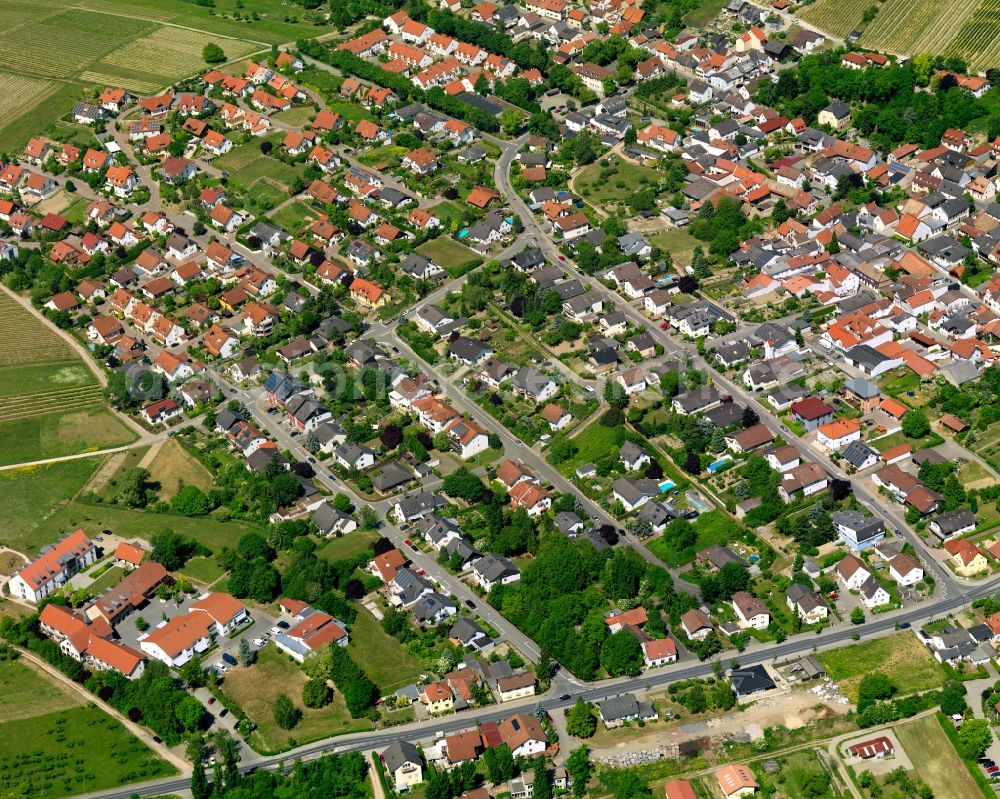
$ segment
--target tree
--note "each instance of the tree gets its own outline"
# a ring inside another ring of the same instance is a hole
[[[151,539],[152,548],[150,558],[164,566],[169,571],[175,571],[181,569],[191,555],[192,547],[184,538],[170,530],[164,530],[154,534]]]
[[[641,646],[637,638],[627,630],[622,630],[607,638],[602,645],[600,653],[600,663],[611,677],[616,677],[625,675],[636,676],[641,672],[644,662]]]
[[[902,431],[906,437],[917,439],[927,435],[930,430],[930,425],[924,412],[919,410],[910,410],[903,418],[901,424]]]
[[[511,136],[517,133],[521,126],[525,116],[524,112],[517,109],[508,108],[501,112],[499,119],[500,125],[506,135]]]
[[[582,739],[590,738],[595,734],[597,727],[597,713],[595,708],[581,698],[578,698],[576,703],[570,710],[566,718],[566,727],[569,734]]]
[[[840,252],[840,248],[838,240],[837,233],[834,231],[831,236],[830,242],[826,246],[826,250],[829,254],[834,255],[838,254]]]
[[[206,63],[213,64],[224,63],[227,59],[225,53],[218,44],[211,42],[205,45],[202,53],[203,59]]]
[[[548,771],[544,757],[536,757],[533,773],[534,778],[533,793],[533,799],[552,799],[552,787]]]
[[[755,410],[749,405],[744,408],[742,415],[741,422],[744,429],[757,425],[760,421],[759,416]]]
[[[864,610],[860,606],[856,606],[851,613],[851,620],[852,624],[857,625],[863,624],[865,620]]]
[[[335,496],[333,502],[334,508],[345,513],[350,513],[353,508],[350,498],[346,494],[338,492]]]
[[[623,387],[615,381],[610,380],[605,383],[603,394],[604,398],[611,408],[621,410],[627,406],[629,399]]]
[[[204,755],[204,747],[199,743],[198,752],[193,756],[197,759],[192,760],[193,766],[191,786],[191,791],[193,799],[208,799],[211,795],[211,789],[205,774],[204,766],[202,762]]]
[[[896,687],[884,673],[878,672],[871,672],[863,677],[859,684],[857,709],[859,713],[865,710],[876,702],[891,699],[897,691]]]
[[[194,657],[183,665],[179,670],[179,674],[183,682],[191,688],[203,687],[207,680],[205,671],[202,668],[200,658]]]
[[[950,682],[941,690],[940,697],[940,707],[942,712],[950,716],[957,714],[964,714],[968,707],[965,698],[966,696],[964,686],[958,682]]]
[[[314,678],[309,680],[304,684],[302,692],[302,700],[304,705],[308,708],[320,708],[326,705],[331,699],[331,692],[325,679],[319,678]]]
[[[993,741],[993,736],[988,721],[984,719],[969,719],[964,722],[958,733],[959,742],[964,755],[970,759],[976,759],[982,756]]]
[[[196,697],[192,695],[186,695],[174,706],[174,713],[183,730],[187,732],[194,732],[200,728],[205,715],[205,711],[204,707]]]
[[[272,710],[274,719],[276,724],[283,729],[289,730],[295,727],[301,718],[302,713],[292,702],[286,693],[280,693],[276,698]]]
[[[573,780],[573,791],[575,796],[582,796],[586,789],[592,769],[589,757],[589,750],[587,746],[583,745],[571,751],[566,763],[566,768]]]
[[[700,458],[696,452],[688,450],[685,457],[684,468],[689,474],[698,475],[701,473],[701,463]]]
[[[247,667],[253,664],[256,659],[256,652],[246,638],[241,638],[239,646],[239,659],[242,665]]]
[[[448,496],[463,499],[471,503],[479,502],[483,498],[485,487],[479,477],[472,472],[467,467],[463,466],[446,476],[441,487]]]

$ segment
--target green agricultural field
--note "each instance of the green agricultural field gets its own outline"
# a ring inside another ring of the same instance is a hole
[[[482,258],[470,249],[446,236],[443,235],[427,241],[418,247],[417,251],[431,259],[447,270],[460,267],[471,262],[478,264],[482,263]]]
[[[0,454],[0,465],[23,463],[126,445],[136,440],[136,434],[108,410],[101,407],[92,407],[76,411],[67,406],[60,412],[15,419],[8,421],[0,421],[0,441],[4,445]]]
[[[936,715],[932,715],[899,725],[893,729],[920,778],[930,787],[934,795],[951,799],[982,799],[983,793],[975,782],[942,728]]]
[[[300,745],[330,736],[374,729],[371,722],[365,719],[352,720],[339,692],[335,692],[332,703],[321,709],[308,709],[303,706],[301,696],[306,677],[297,664],[276,650],[273,645],[261,650],[257,663],[250,667],[237,667],[227,672],[223,685],[223,691],[234,700],[258,726],[251,739],[256,750],[273,752],[285,750],[290,746],[289,739],[293,739]],[[272,710],[275,699],[281,693],[286,693],[296,706],[303,710],[303,717],[293,730],[283,730],[275,723]]]
[[[106,408],[101,387],[92,372],[76,355],[65,340],[6,293],[0,291],[0,338],[5,345],[0,354],[0,410],[0,465],[28,462],[127,444],[135,440],[134,432]]]
[[[25,394],[33,394],[62,388],[75,389],[96,384],[96,378],[92,371],[78,361],[50,363],[13,367],[0,367],[0,399]]]
[[[11,721],[23,719],[79,706],[84,703],[80,696],[63,685],[54,683],[38,668],[22,659],[12,660],[0,661],[0,725]]]
[[[837,682],[843,692],[852,702],[856,702],[858,685],[863,677],[870,672],[879,671],[887,675],[903,695],[936,688],[943,684],[945,675],[940,665],[914,635],[908,632],[901,632],[894,635],[819,653],[817,657],[826,669],[830,678]]]
[[[101,458],[85,458],[46,465],[0,471],[0,540],[0,544],[7,545],[29,556],[34,555],[44,544],[52,542],[59,530],[49,526],[48,521],[51,515],[80,491],[103,461]]]
[[[47,714],[0,723],[0,795],[9,797],[30,796],[34,799],[49,799],[110,788],[173,774],[175,770],[130,734],[115,720],[90,704]]]
[[[5,0],[0,6],[0,27],[6,35],[0,45],[0,75],[7,90],[0,102],[0,151],[12,151],[22,146],[29,138],[46,132],[86,91],[106,85],[121,86],[142,94],[153,94],[180,79],[200,73],[207,68],[201,56],[205,43],[217,42],[231,62],[243,62],[248,57],[267,52],[271,44],[281,44],[332,32],[323,10],[312,11],[276,0],[216,0],[210,8],[185,0],[47,0],[43,5],[33,0]]]

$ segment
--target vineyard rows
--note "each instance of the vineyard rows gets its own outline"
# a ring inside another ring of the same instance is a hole
[[[827,32],[839,38],[844,38],[853,30],[860,25],[865,10],[872,5],[872,0],[819,0],[803,8],[799,15],[806,21]]]
[[[79,10],[67,10],[23,25],[13,35],[0,39],[0,62],[30,72],[58,77],[69,77],[87,65],[151,28],[151,23],[115,16]]]
[[[1000,64],[1000,0],[954,0],[945,7],[936,0],[818,0],[800,11],[801,18],[834,36],[842,38],[861,25],[865,10],[875,4],[880,11],[864,31],[859,43],[866,47],[904,55],[927,53],[934,55],[957,55],[966,59],[972,69],[981,71]]]
[[[7,366],[74,360],[74,355],[62,339],[39,322],[26,310],[14,300],[5,295],[0,295],[0,339],[3,343],[0,353],[0,366]]]
[[[117,72],[122,68],[140,73],[144,76],[162,76],[164,83],[169,83],[183,76],[197,72],[205,67],[202,53],[204,46],[211,42],[219,43],[229,59],[240,58],[259,49],[259,45],[179,28],[162,27],[139,39],[128,43],[101,59],[93,68],[97,71],[110,68],[112,72]]]
[[[84,409],[102,404],[102,389],[98,384],[93,386],[64,388],[46,392],[5,398],[0,406],[0,423],[56,413]]]
[[[59,82],[8,73],[0,73],[0,78],[4,86],[4,91],[0,95],[0,120],[7,120],[16,118],[26,113],[38,105],[57,90],[59,86]]]
[[[965,23],[946,51],[946,55],[957,55],[965,58],[973,69],[985,70],[1000,64],[1000,0],[984,0]]]

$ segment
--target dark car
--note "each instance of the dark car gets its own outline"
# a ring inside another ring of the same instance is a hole
[[[899,629],[903,630],[904,629],[908,629],[911,627],[911,623],[907,621],[906,621],[899,623]]]
[[[562,701],[568,701],[572,698],[570,694],[563,694],[559,696],[559,700]]]
[[[208,705],[211,705],[215,703],[216,702],[216,698],[214,697],[210,697],[208,700]]]
[[[229,665],[236,667],[238,663],[235,657],[228,653],[222,653],[222,660]]]
[[[224,717],[229,713],[228,709],[224,708],[220,710],[219,715],[220,718]]]
[[[285,630],[291,629],[288,623],[284,621],[278,621],[276,625],[278,627]]]
[[[471,600],[465,600],[465,604],[471,609],[475,609],[476,608],[476,604]]]

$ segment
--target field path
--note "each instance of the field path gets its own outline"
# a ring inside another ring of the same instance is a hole
[[[137,465],[138,468],[148,469],[151,464],[162,448],[163,444],[165,443],[165,439],[160,439],[151,446]]]
[[[158,436],[166,434],[153,434],[143,431],[143,438],[129,444],[112,448],[50,458],[41,460],[11,464],[0,466],[0,471],[5,471],[62,462],[123,452],[135,448],[148,445]]]
[[[12,647],[25,659],[49,675],[63,687],[68,688],[76,694],[82,697],[85,703],[92,703],[117,720],[132,734],[158,755],[176,768],[183,774],[190,773],[190,766],[185,759],[162,744],[158,744],[149,733],[95,695],[91,693],[43,660],[27,650],[20,647]]]

